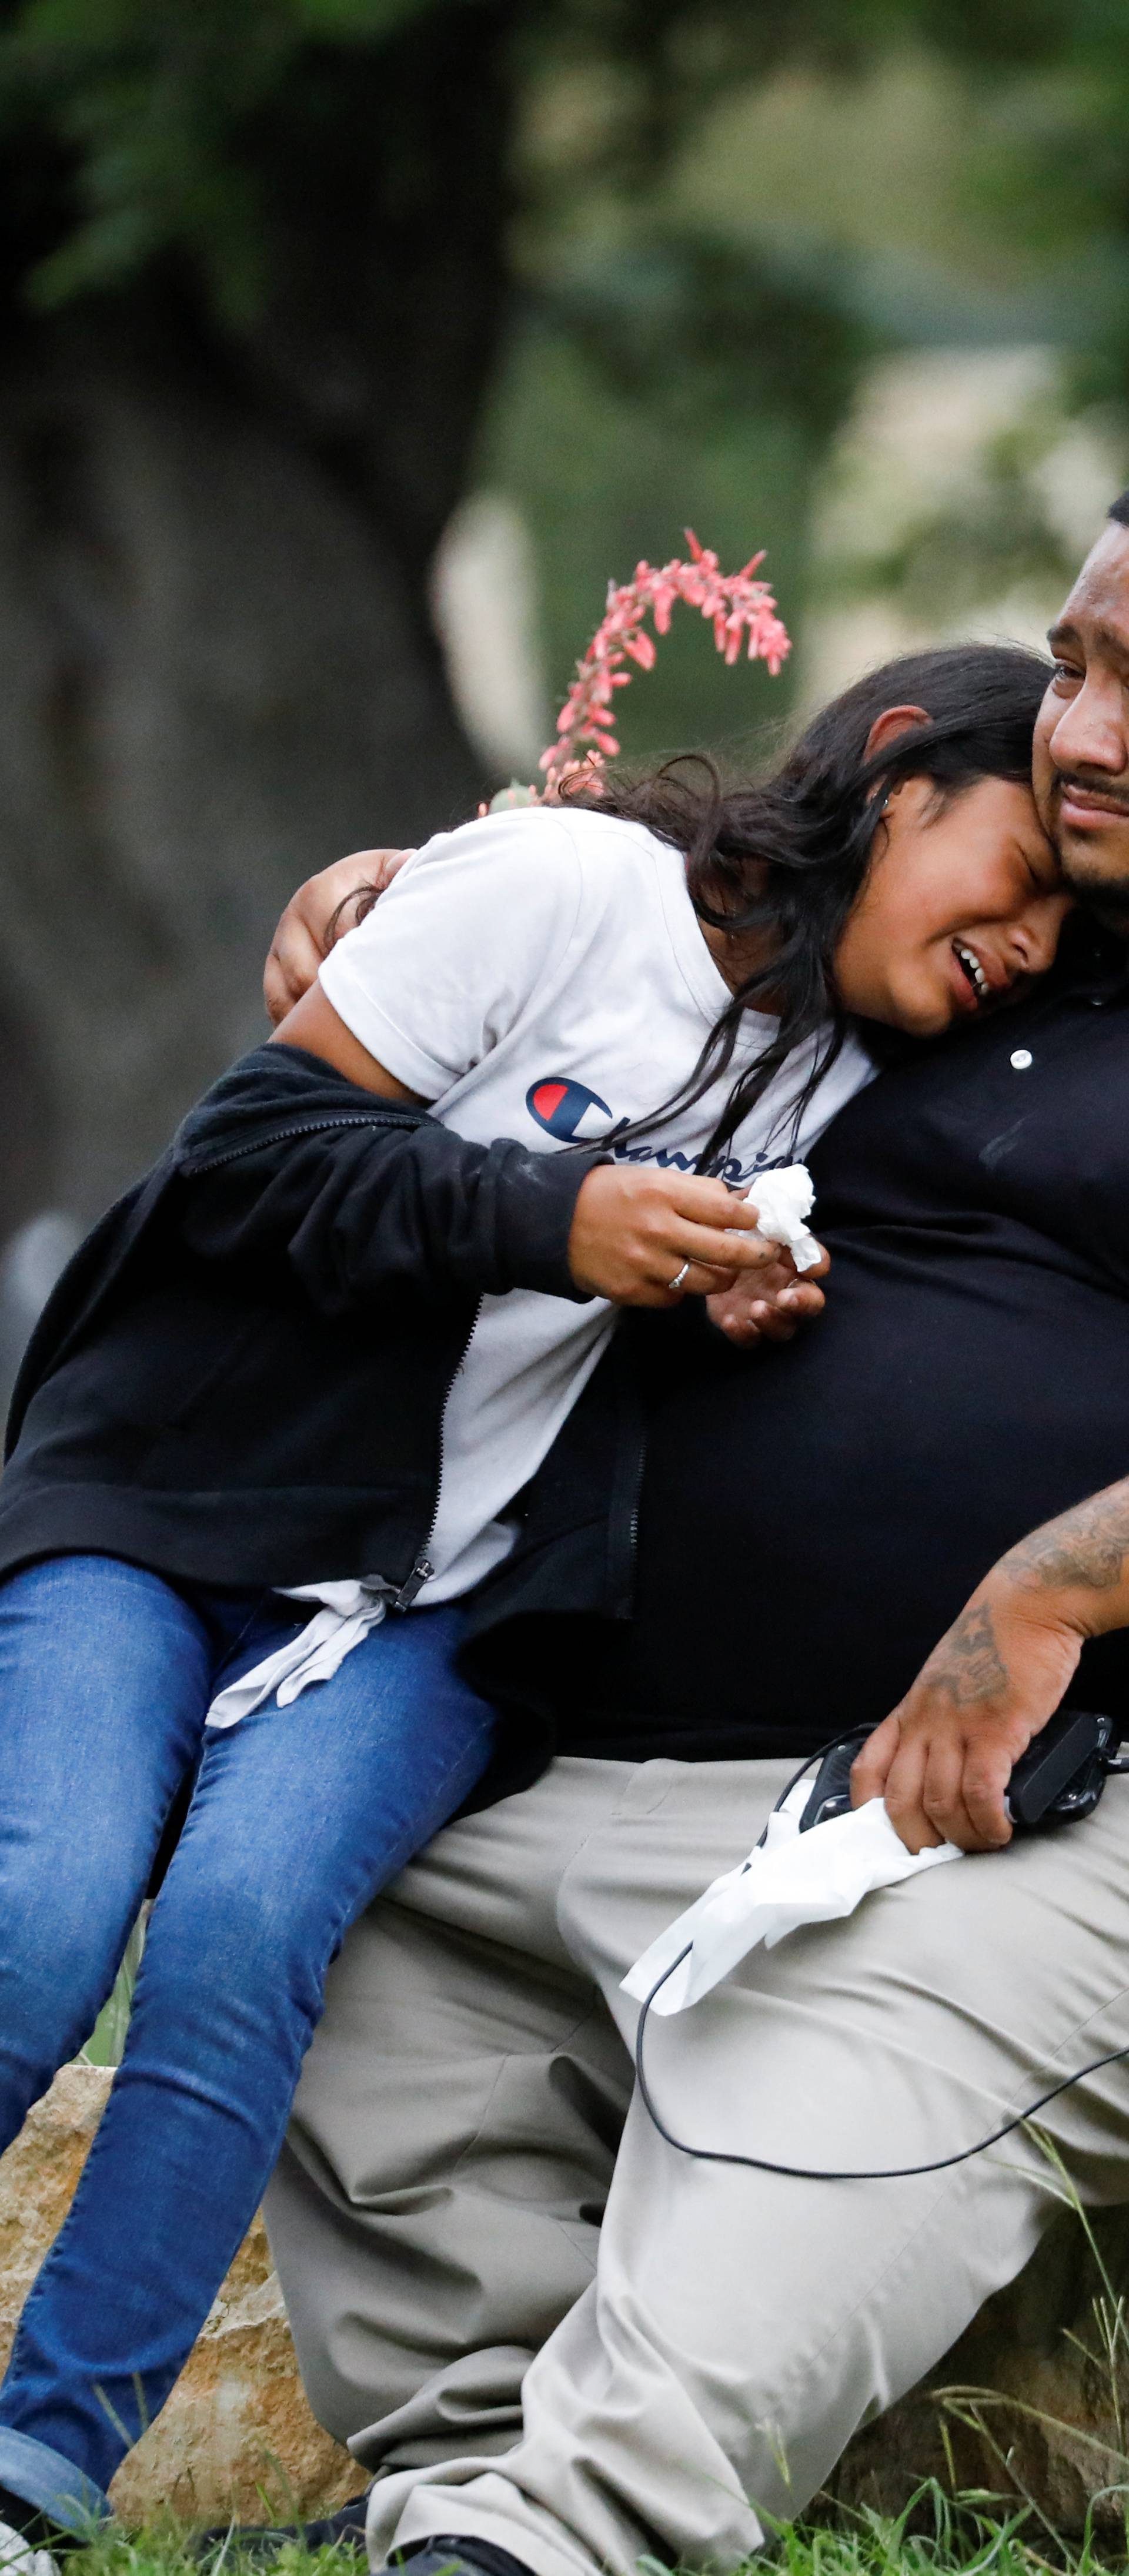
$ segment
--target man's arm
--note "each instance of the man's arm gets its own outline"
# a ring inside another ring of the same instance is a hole
[[[332,864],[304,883],[290,900],[276,928],[264,971],[264,999],[271,1022],[276,1027],[315,982],[320,964],[337,937],[356,925],[358,901],[370,892],[383,893],[412,851],[384,848],[357,852]]]
[[[385,891],[412,851],[381,848],[352,853],[304,882],[285,909],[276,928],[264,972],[264,1000],[275,1031],[293,1014],[287,1037],[326,1056],[351,1079],[406,1103],[416,1097],[381,1068],[374,1083],[372,1062],[354,1039],[351,1053],[342,1053],[339,1021],[332,1045],[325,1040],[334,1015],[318,1012],[312,999],[319,967],[335,940],[356,925],[360,900]],[[705,1299],[711,1321],[738,1347],[791,1339],[800,1324],[818,1317],[826,1301],[818,1282],[830,1266],[826,1253],[819,1267],[800,1281],[790,1254],[779,1252],[771,1265],[734,1281],[732,1288]]]
[[[1011,1768],[1059,1705],[1087,1640],[1129,1625],[1129,1477],[1094,1495],[1023,1539],[997,1562],[933,1652],[906,1697],[876,1731],[853,1767],[852,1792],[856,1804],[881,1793],[902,1840],[914,1851],[949,1838],[968,1850],[999,1848],[1011,1838],[1003,1803]]]
[[[596,1151],[572,1194],[567,1284],[554,1292],[660,1308],[734,1284],[737,1276],[776,1275],[780,1249],[756,1235],[756,1206],[735,1199],[719,1180],[623,1165]],[[404,1106],[423,1105],[425,1097],[390,1071],[355,1035],[322,988],[317,972],[335,937],[356,924],[355,895],[383,893],[409,852],[358,852],[306,883],[281,919],[268,965],[267,986],[296,996],[278,1020],[270,1043],[321,1059],[357,1087]],[[242,1162],[238,1175],[221,1182],[220,1197],[236,1199],[240,1227],[262,1236],[265,1208],[247,1209],[248,1165]],[[232,1210],[225,1204],[218,1223],[209,1215],[207,1251],[233,1251]],[[534,1177],[548,1159],[509,1145],[515,1171],[527,1165]],[[338,1212],[330,1233],[336,1261],[349,1230]],[[568,1190],[567,1177],[550,1182],[545,1177],[533,1199]],[[433,1163],[440,1152],[432,1137],[422,1150]],[[414,1142],[402,1149],[409,1166],[421,1150]],[[277,1232],[277,1206],[271,1197],[267,1222]],[[514,1276],[506,1286],[537,1284]],[[464,1149],[473,1164],[482,1149]]]

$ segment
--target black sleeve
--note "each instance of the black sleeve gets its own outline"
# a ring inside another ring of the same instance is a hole
[[[568,1269],[567,1246],[577,1195],[589,1170],[608,1157],[599,1151],[538,1154],[508,1139],[482,1146],[461,1138],[434,1120],[388,1109],[372,1100],[363,1121],[266,1142],[213,1158],[193,1156],[181,1161],[177,1223],[183,1240],[197,1255],[219,1262],[288,1262],[319,1313],[339,1318],[390,1292],[407,1291],[440,1301],[453,1295],[499,1294],[521,1286],[582,1302]]]

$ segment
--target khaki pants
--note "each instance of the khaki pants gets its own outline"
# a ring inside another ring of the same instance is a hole
[[[631,2089],[636,2007],[617,1991],[622,1973],[661,1927],[755,1839],[789,1769],[779,1762],[633,1765],[563,1759],[537,1787],[446,1830],[353,1930],[335,1970],[267,2217],[314,2410],[379,2475],[369,2524],[372,2562],[431,2533],[473,2533],[505,2546],[540,2576],[632,2575],[642,2554],[696,2569],[731,2567],[759,2543],[758,2512],[788,2516],[812,2497],[855,2430],[913,2385],[1032,2251],[1054,2208],[1046,2159],[1025,2132],[969,2163],[912,2181],[824,2184],[693,2162],[663,2143]],[[813,2165],[908,2164],[967,2145],[1072,2067],[1129,2038],[1129,1779],[1115,1779],[1088,1823],[941,1869],[869,1898],[848,1923],[796,1933],[683,2016],[649,2024],[648,2073],[669,2125],[700,2144]],[[1112,2067],[1054,2103],[1044,2121],[1086,2201],[1129,2199],[1129,2065]]]

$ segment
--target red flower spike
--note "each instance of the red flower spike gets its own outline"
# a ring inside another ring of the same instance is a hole
[[[567,778],[582,776],[590,790],[599,795],[604,757],[616,758],[620,746],[609,728],[615,691],[631,684],[632,670],[623,668],[625,660],[646,671],[655,667],[656,644],[645,623],[649,614],[659,638],[669,631],[673,606],[678,600],[698,610],[712,624],[716,649],[733,665],[746,641],[747,658],[764,660],[771,675],[778,675],[791,646],[769,585],[754,578],[764,553],[756,553],[738,574],[723,575],[717,554],[702,546],[692,530],[685,531],[691,561],[673,560],[658,568],[640,561],[630,584],[609,583],[604,619],[579,663],[557,721],[557,741],[542,755],[539,765],[545,777],[544,796],[551,797]]]

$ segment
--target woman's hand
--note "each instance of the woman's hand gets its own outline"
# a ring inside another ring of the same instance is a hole
[[[1085,1631],[1061,1607],[1006,1579],[1007,1557],[987,1579],[934,1650],[906,1697],[876,1730],[854,1763],[850,1780],[854,1806],[882,1794],[898,1836],[913,1853],[948,1840],[971,1852],[1002,1848],[1012,1837],[1004,1802],[1013,1766],[1059,1705],[1078,1662]]]
[[[825,1250],[817,1267],[798,1275],[791,1253],[785,1246],[774,1246],[775,1260],[760,1271],[742,1275],[728,1290],[707,1296],[707,1313],[712,1324],[737,1346],[747,1347],[766,1342],[789,1342],[801,1324],[821,1315],[826,1299],[817,1282],[827,1276],[831,1261]]]
[[[719,1181],[613,1162],[593,1168],[578,1193],[569,1242],[569,1263],[576,1286],[620,1304],[658,1308],[676,1305],[685,1294],[705,1295],[730,1288],[739,1275],[766,1274],[779,1264],[780,1247],[756,1236],[758,1213],[754,1202],[736,1197]],[[685,1264],[690,1264],[685,1278],[673,1284]]]
[[[409,850],[379,849],[356,852],[338,861],[305,882],[291,899],[276,928],[264,972],[264,1000],[272,1024],[276,1027],[314,983],[320,964],[337,938],[355,925],[357,900],[368,890],[384,891],[410,854]]]

